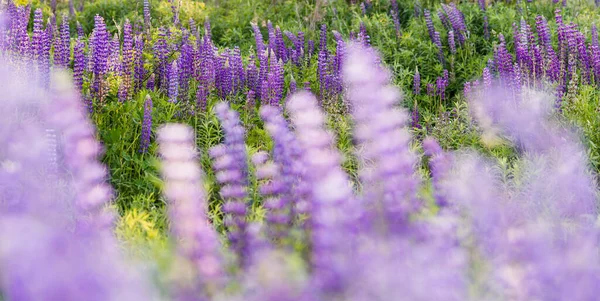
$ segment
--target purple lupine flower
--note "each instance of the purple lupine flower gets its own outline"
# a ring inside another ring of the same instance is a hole
[[[390,12],[394,25],[397,37],[400,38],[401,36],[401,31],[399,17],[399,11],[398,7],[397,0],[392,0],[391,3],[392,8]]]
[[[487,40],[489,40],[490,36],[489,24],[488,17],[487,15],[484,15],[484,26],[483,24],[484,30],[484,38]]]
[[[367,47],[370,46],[370,37],[367,32],[365,23],[363,22],[361,22],[359,28],[358,41],[360,41],[363,45]]]
[[[171,66],[170,70],[169,71],[169,87],[168,92],[169,102],[174,103],[178,102],[179,90],[179,75],[178,66],[176,61],[174,61]]]
[[[194,132],[190,127],[179,124],[168,124],[159,129],[158,136],[162,160],[161,173],[165,183],[164,193],[169,201],[169,214],[171,218],[171,231],[177,239],[177,249],[181,256],[190,261],[193,265],[202,289],[194,292],[209,295],[217,293],[222,288],[225,278],[225,269],[221,251],[221,245],[218,234],[211,224],[207,215],[208,207],[208,202],[205,190],[203,188],[203,173],[197,163],[197,152],[195,146]]]
[[[104,94],[103,87],[104,75],[108,72],[107,66],[109,54],[109,37],[104,20],[101,16],[97,15],[95,17],[95,25],[93,35],[94,44],[93,45],[92,62],[93,66],[92,70],[94,77],[93,91],[101,100]]]
[[[424,16],[426,24],[430,38],[433,43],[436,43],[435,34],[435,30],[433,22],[431,16],[430,12],[428,9],[424,9]]]
[[[478,3],[481,10],[484,11],[486,10],[486,0],[478,0]]]
[[[197,106],[200,111],[205,112],[207,108],[208,93],[207,89],[203,86],[199,85],[196,92],[196,102]]]
[[[78,93],[70,84],[70,80],[65,75],[53,78],[53,86],[55,97],[46,113],[49,123],[62,134],[63,140],[64,162],[71,172],[75,195],[73,204],[76,212],[77,228],[82,229],[106,229],[112,225],[115,214],[112,210],[105,209],[106,205],[111,202],[112,194],[112,189],[107,180],[108,173],[105,167],[97,159],[102,152],[100,143],[96,140],[93,126],[89,122]]]
[[[267,234],[271,241],[282,243],[285,240],[289,230],[289,225],[291,222],[287,200],[286,191],[289,187],[282,179],[282,166],[272,161],[268,161],[269,157],[268,153],[264,152],[257,152],[252,157],[252,163],[256,166],[255,175],[256,179],[261,182],[259,186],[259,191],[263,198],[263,207],[268,210],[265,218]]]
[[[254,57],[251,57],[247,66],[246,71],[246,80],[247,86],[249,90],[257,91],[259,87],[259,76]]]
[[[239,120],[239,114],[235,111],[229,108],[228,104],[223,102],[215,105],[215,111],[222,125],[223,130],[225,134],[225,139],[224,143],[210,149],[210,154],[213,159],[213,167],[216,172],[217,181],[221,184],[220,194],[224,201],[222,209],[226,215],[224,223],[228,231],[228,237],[230,241],[232,249],[237,256],[238,261],[242,267],[247,266],[248,242],[247,224],[246,220],[247,206],[246,202],[247,194],[247,179],[248,173],[246,149],[244,139],[244,129]]]
[[[221,54],[217,59],[215,74],[215,82],[218,94],[224,101],[233,91],[233,77],[232,70],[230,62],[230,55],[229,51],[228,51]]]
[[[383,227],[391,233],[396,233],[407,226],[408,215],[416,210],[418,180],[414,177],[416,157],[410,150],[410,135],[405,127],[409,119],[408,112],[398,109],[395,105],[401,97],[399,92],[390,83],[390,73],[379,65],[379,59],[372,49],[366,49],[354,44],[348,51],[348,56],[344,68],[343,78],[348,90],[347,94],[353,108],[353,116],[356,126],[355,136],[364,151],[362,161],[365,166],[360,172],[364,189],[364,202],[372,203],[374,207],[385,208],[382,212],[377,212],[381,217],[374,217],[371,221],[376,224],[381,221]],[[396,141],[389,145],[382,145],[383,141]],[[368,161],[369,167],[365,167]]]
[[[155,87],[155,73],[151,74],[146,84],[146,89],[152,91],[154,91]]]
[[[122,77],[123,82],[119,88],[119,100],[123,102],[129,98],[130,92],[132,85],[132,76],[134,60],[133,40],[131,24],[127,18],[124,25],[123,36],[122,59],[121,65]]]
[[[440,34],[438,31],[435,31],[434,34],[434,43],[438,49],[438,59],[439,59],[441,64],[443,65],[444,63],[444,58],[443,51]]]
[[[169,64],[167,61],[168,50],[167,35],[167,30],[162,27],[159,30],[158,37],[154,45],[154,50],[156,60],[157,58],[156,76],[155,80],[157,81],[157,88],[168,92],[168,74]]]
[[[309,59],[314,55],[315,51],[315,42],[313,40],[309,40],[307,43],[307,53],[309,57]]]
[[[264,43],[262,34],[258,25],[253,23],[252,26],[254,32],[256,45],[256,53],[258,57],[260,57],[264,51]]]
[[[246,83],[246,72],[244,69],[240,48],[236,46],[233,51],[233,55],[230,58],[230,64],[232,72],[233,90],[233,94],[239,93],[245,87]]]
[[[141,129],[140,144],[140,150],[139,148],[140,153],[147,153],[150,144],[152,128],[152,116],[153,104],[150,95],[147,95],[144,103],[143,120]]]
[[[551,46],[551,41],[550,30],[548,26],[548,24],[546,20],[543,16],[539,15],[536,18],[536,28],[538,35],[538,42],[540,46],[544,49],[545,49],[550,46]]]
[[[435,96],[436,92],[436,89],[434,84],[430,83],[429,82],[426,86],[427,90],[427,94],[430,98],[431,97]]]
[[[446,192],[445,194],[443,185],[440,185],[445,179],[451,167],[453,157],[451,153],[444,152],[436,140],[430,137],[428,137],[423,140],[423,148],[426,155],[430,157],[429,163],[432,182],[434,189],[436,204],[441,207],[444,207],[448,205],[446,198]]]
[[[135,92],[136,92],[142,89],[143,85],[143,81],[146,73],[144,66],[144,59],[143,55],[144,47],[144,41],[142,35],[137,35],[134,40],[135,44],[134,46],[135,50],[134,55],[134,70]]]
[[[483,80],[484,88],[487,89],[491,87],[492,83],[492,78],[490,70],[487,66],[483,70],[483,76],[482,74]]]
[[[450,21],[447,16],[442,10],[438,10],[437,14],[442,24],[446,29],[451,30],[452,28]]]
[[[73,68],[73,75],[75,87],[78,92],[82,93],[83,87],[83,75],[85,68],[85,55],[84,53],[85,43],[79,39],[78,39],[74,47],[73,55],[74,59]]]
[[[419,95],[420,93],[421,83],[421,79],[420,74],[417,67],[417,70],[416,68],[414,76],[413,81],[413,91],[415,95]]]
[[[268,51],[270,55],[276,59],[280,59],[277,57],[278,51],[277,45],[278,46],[274,27],[270,21],[267,22],[268,38],[268,47],[267,51]]]
[[[76,22],[77,33],[77,37],[80,38],[80,39],[85,37],[85,33],[82,26],[81,25],[79,21]]]
[[[149,0],[144,0],[143,5],[144,25],[145,30],[148,36],[149,36],[151,25],[151,20],[150,5]]]
[[[448,40],[449,48],[451,53],[454,54],[456,53],[456,48],[454,36],[454,30],[453,32],[452,30],[448,32]]]
[[[115,33],[112,40],[109,45],[108,71],[116,74],[120,74],[121,69],[120,52],[120,43],[119,38],[117,33]]]
[[[268,78],[268,53],[264,50],[259,56],[259,69],[257,91],[259,94],[260,98],[263,103],[267,101],[268,96],[267,94],[268,88],[266,85]]]
[[[276,38],[277,58],[281,60],[285,63],[288,61],[288,49],[285,44],[284,41],[283,34],[278,25],[276,28],[275,34]]]
[[[469,98],[471,95],[473,84],[470,82],[465,82],[464,86],[463,87],[463,94],[465,98]]]
[[[256,106],[256,94],[253,90],[249,90],[247,93],[246,98],[246,107],[249,109],[254,110]]]
[[[60,34],[61,40],[63,44],[62,48],[64,52],[62,56],[62,67],[67,68],[69,64],[71,52],[70,49],[70,30],[68,17],[65,15],[63,15],[63,20],[61,25]]]
[[[295,79],[292,78],[289,85],[288,95],[294,94],[296,92],[297,88],[297,84],[295,80]]]
[[[182,100],[187,100],[188,93],[189,89],[190,79],[192,78],[194,70],[193,71],[194,57],[194,49],[187,37],[183,37],[183,42],[180,49],[180,56],[178,60],[179,84],[179,95]]]
[[[347,283],[350,275],[344,272],[349,268],[350,256],[348,251],[353,250],[354,238],[351,234],[358,225],[359,213],[358,206],[352,191],[348,177],[340,167],[341,159],[340,155],[335,148],[332,135],[325,130],[324,116],[317,104],[317,100],[309,92],[298,92],[287,102],[287,108],[291,114],[293,124],[296,130],[296,136],[303,150],[301,159],[307,171],[306,180],[310,190],[308,194],[311,201],[310,227],[312,252],[311,259],[312,268],[315,285],[327,292],[340,291]]]
[[[271,65],[271,69],[268,75],[267,84],[266,82],[266,87],[268,87],[268,103],[273,106],[278,106],[283,97],[284,81],[283,64],[280,60],[279,62],[275,62]],[[265,83],[262,84],[265,85]]]
[[[449,22],[457,38],[459,45],[464,45],[466,39],[465,35],[467,31],[466,25],[464,21],[464,17],[462,16],[462,12],[456,7],[454,3],[448,5],[442,4],[442,7],[447,16],[448,16]]]

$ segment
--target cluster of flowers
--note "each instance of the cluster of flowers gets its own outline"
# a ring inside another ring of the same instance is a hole
[[[101,104],[111,92],[108,86],[108,78],[115,77],[120,83],[117,96],[121,102],[126,101],[142,89],[159,90],[166,94],[171,102],[181,102],[202,111],[206,106],[207,96],[214,91],[223,100],[243,92],[252,94],[264,104],[278,105],[284,99],[285,85],[284,64],[292,64],[303,70],[307,70],[316,51],[314,41],[305,41],[303,32],[291,33],[267,23],[268,43],[264,42],[259,25],[253,24],[256,41],[256,56],[245,65],[242,60],[241,52],[239,48],[219,50],[211,40],[209,20],[205,21],[204,35],[200,35],[193,19],[189,21],[190,27],[185,29],[178,21],[178,29],[158,28],[158,35],[153,40],[151,32],[149,1],[144,1],[144,21],[145,33],[135,29],[127,19],[123,25],[122,36],[115,34],[112,38],[102,17],[96,16],[93,32],[87,37],[79,25],[77,41],[71,43],[69,23],[66,14],[62,19],[62,24],[58,25],[55,17],[49,18],[45,26],[41,9],[34,11],[34,29],[31,38],[27,31],[31,6],[18,6],[9,0],[5,10],[8,23],[0,44],[2,52],[15,54],[15,59],[23,60],[29,71],[36,69],[47,87],[51,68],[72,68],[75,84],[88,99],[96,98]],[[318,52],[318,82],[321,98],[335,99],[342,91],[340,63],[343,57],[344,45],[342,37],[335,32],[336,50],[333,54],[327,48],[327,30],[323,25]],[[358,36],[368,43],[368,37],[364,24]],[[297,84],[290,74],[289,90],[293,92]],[[286,45],[284,37],[288,38],[290,46]],[[147,53],[153,54],[150,60]]]
[[[452,54],[456,53],[456,46],[464,46],[465,43],[468,36],[468,32],[463,13],[458,9],[454,3],[450,3],[449,5],[442,4],[442,9],[437,12],[439,18],[444,27],[447,31],[449,49]],[[435,30],[432,18],[431,13],[428,9],[424,9],[424,16],[428,31],[431,41],[438,47],[438,58],[443,65],[445,63],[441,37],[440,32]]]
[[[226,244],[208,218],[208,201],[191,129],[182,125],[164,125],[158,132],[165,195],[169,201],[171,227],[178,256],[189,273],[174,273],[169,297],[184,300],[366,300],[381,299],[440,300],[495,299],[542,300],[594,300],[600,276],[594,182],[586,167],[586,155],[573,133],[549,121],[552,105],[547,97],[523,88],[521,94],[529,93],[518,102],[507,96],[514,85],[504,82],[470,93],[473,113],[489,137],[508,136],[519,148],[524,174],[507,183],[500,182],[495,167],[477,154],[444,152],[433,139],[422,142],[429,160],[435,206],[418,193],[424,184],[417,168],[419,156],[411,147],[408,113],[395,105],[401,100],[400,91],[391,84],[391,75],[364,37],[345,44],[340,64],[341,79],[352,110],[360,180],[353,182],[341,167],[342,158],[325,123],[326,116],[314,96],[306,91],[296,92],[283,107],[271,102],[261,102],[260,114],[275,145],[270,153],[260,152],[249,159],[238,114],[225,101],[214,108],[226,135],[223,143],[210,151],[222,195]],[[115,300],[160,300],[159,295],[137,269],[125,263],[110,230],[113,213],[104,209],[111,197],[104,168],[97,161],[100,150],[77,88],[65,83],[65,77],[33,77],[39,80],[28,81],[16,54],[8,50],[0,75],[3,92],[0,104],[3,111],[19,112],[19,116],[1,119],[0,140],[0,240],[9,244],[0,247],[0,290],[8,299]],[[158,86],[187,69],[181,59],[162,66],[155,77]],[[264,223],[248,221],[249,202],[260,202],[267,212]],[[259,199],[250,201],[249,184],[251,177],[260,181]],[[93,43],[106,37],[99,17]],[[237,55],[235,49],[221,66],[235,70],[229,59]],[[267,46],[273,56],[279,55],[275,46]],[[102,75],[104,65],[92,62]],[[92,47],[96,54],[104,51],[102,47]],[[215,94],[230,90],[216,87]],[[211,45],[209,35],[201,45]],[[151,99],[145,105],[151,110]]]
[[[555,19],[557,30],[558,49],[554,48],[551,42],[551,32],[547,20],[542,16],[537,16],[535,25],[528,25],[523,19],[519,25],[513,23],[514,33],[514,57],[507,49],[506,42],[503,35],[499,35],[499,43],[495,49],[494,56],[483,71],[483,82],[484,86],[490,86],[494,77],[512,90],[515,97],[519,97],[523,87],[539,88],[549,86],[556,86],[556,104],[559,108],[563,100],[574,96],[577,92],[577,88],[581,85],[598,85],[600,76],[600,51],[597,28],[592,23],[591,32],[591,41],[587,42],[585,36],[574,22],[566,25],[558,8],[555,12]],[[465,83],[465,90],[470,91],[472,85],[477,87],[477,83]],[[535,26],[536,34],[531,28]]]

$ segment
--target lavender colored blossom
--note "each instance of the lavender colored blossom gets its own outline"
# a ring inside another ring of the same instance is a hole
[[[196,96],[196,104],[198,109],[203,112],[207,110],[207,104],[208,92],[206,88],[204,86],[200,85],[197,89]]]
[[[448,34],[448,42],[449,48],[451,53],[454,54],[456,53],[456,48],[454,35],[454,31],[449,31]]]
[[[179,90],[179,75],[177,62],[173,62],[169,71],[169,87],[168,92],[169,102],[174,103],[178,102]]]
[[[121,67],[123,82],[119,89],[119,100],[124,101],[129,98],[130,92],[132,85],[132,76],[134,60],[133,40],[132,33],[132,27],[130,22],[127,19],[124,24],[123,37],[122,58]]]
[[[244,129],[240,122],[238,113],[230,108],[226,103],[220,103],[215,106],[215,111],[222,124],[222,127],[225,134],[225,140],[223,144],[214,147],[210,150],[210,154],[213,159],[213,167],[216,172],[216,176],[217,180],[222,186],[220,193],[224,201],[222,209],[225,214],[224,224],[228,231],[228,236],[232,249],[237,256],[237,260],[242,267],[247,265],[249,252],[246,215],[248,210],[246,202],[247,194],[247,178],[248,174],[247,157],[244,140]]]
[[[165,183],[164,193],[169,201],[169,214],[172,220],[171,231],[178,240],[177,246],[179,253],[193,264],[194,270],[202,287],[201,294],[209,295],[216,293],[221,289],[225,279],[225,273],[220,243],[217,232],[212,227],[207,217],[208,205],[206,193],[203,188],[203,173],[197,163],[197,155],[194,142],[194,132],[187,126],[176,124],[169,124],[160,128],[158,132],[158,139],[160,147],[160,153],[163,159],[161,169],[161,173]]]
[[[75,193],[74,206],[77,213],[77,226],[82,229],[93,228],[107,228],[111,226],[115,213],[105,207],[112,199],[112,189],[107,182],[108,173],[105,167],[96,160],[102,153],[100,142],[96,141],[94,130],[88,120],[77,91],[69,84],[70,80],[63,76],[54,78],[54,90],[55,98],[51,106],[46,113],[50,124],[63,134],[64,163],[71,171]]]
[[[149,35],[151,26],[151,20],[150,5],[149,0],[144,0],[143,3],[143,7],[144,23],[144,27],[147,34],[148,35]]]
[[[357,222],[359,218],[357,205],[347,176],[340,167],[341,159],[333,144],[333,136],[324,128],[324,116],[317,106],[317,100],[310,93],[302,91],[291,97],[286,106],[292,116],[292,123],[296,129],[296,136],[300,144],[304,149],[301,160],[309,172],[306,180],[310,188],[310,196],[312,203],[310,224],[312,253],[311,260],[316,285],[326,291],[340,291],[349,279],[350,274],[344,273],[348,270],[350,260],[348,250],[352,250],[353,241],[351,233],[353,228],[358,226]]]
[[[84,52],[85,44],[79,39],[74,46],[73,55],[74,59],[73,68],[73,76],[75,87],[77,91],[82,92],[83,86],[83,75],[85,68],[85,60],[84,62],[85,56]]]
[[[371,203],[374,207],[385,208],[382,212],[377,212],[377,217],[373,218],[372,223],[381,223],[384,228],[391,233],[396,233],[406,227],[409,214],[418,208],[416,193],[419,181],[414,177],[416,157],[410,150],[410,135],[406,127],[409,117],[406,111],[398,109],[395,105],[400,99],[400,92],[390,84],[390,73],[378,64],[379,59],[372,49],[366,49],[356,45],[352,45],[349,50],[343,73],[344,81],[348,88],[347,94],[353,108],[353,117],[356,125],[355,136],[364,151],[361,157],[362,164],[360,174],[364,188],[364,202]],[[382,144],[382,141],[395,141],[389,144]]]

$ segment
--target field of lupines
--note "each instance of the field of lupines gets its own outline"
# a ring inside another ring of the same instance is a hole
[[[0,4],[0,300],[370,300],[597,300],[600,286],[600,224],[598,220],[598,172],[600,168],[600,47],[595,22],[600,21],[596,3],[583,1],[364,1],[164,0],[26,1],[9,0]]]

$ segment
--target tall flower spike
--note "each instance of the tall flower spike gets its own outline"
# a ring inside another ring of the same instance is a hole
[[[197,155],[193,130],[187,126],[179,124],[169,124],[160,128],[158,132],[158,138],[160,154],[162,158],[161,174],[165,182],[165,188],[164,193],[169,201],[169,213],[172,222],[171,231],[177,239],[177,248],[181,255],[192,262],[205,293],[211,294],[222,288],[225,273],[221,253],[221,245],[217,233],[211,224],[207,215],[208,205],[206,193],[203,188],[203,174],[197,163]]]
[[[152,116],[153,104],[150,95],[147,95],[144,104],[143,119],[141,131],[140,146],[140,153],[146,153],[148,150],[150,144],[152,128]]]
[[[364,187],[364,200],[375,210],[375,214],[384,219],[376,218],[372,221],[381,220],[389,233],[396,233],[406,226],[408,215],[416,210],[419,206],[417,202],[417,190],[419,181],[415,176],[416,155],[410,150],[411,135],[405,126],[409,119],[407,112],[396,107],[397,103],[401,100],[401,94],[390,82],[390,72],[379,65],[379,59],[374,50],[354,44],[349,50],[347,60],[344,65],[343,76],[345,83],[348,88],[348,97],[354,109],[353,114],[356,126],[354,135],[363,149],[362,162],[360,173]]]
[[[119,100],[122,101],[129,99],[130,92],[132,85],[132,77],[134,58],[132,28],[131,24],[127,18],[124,25],[123,33],[123,37],[122,60],[121,64],[122,78],[123,82],[119,88]]]
[[[93,126],[87,118],[87,114],[79,97],[79,92],[75,91],[63,73],[53,79],[55,98],[47,113],[49,121],[63,136],[63,147],[65,164],[71,171],[75,193],[75,200],[74,204],[77,214],[78,226],[84,229],[88,227],[93,228],[97,227],[104,228],[109,226],[114,217],[114,213],[103,208],[111,201],[112,190],[107,181],[108,174],[106,169],[97,159],[101,153],[101,144],[96,140]]]
[[[419,95],[420,94],[421,84],[421,80],[419,71],[416,69],[413,81],[413,91],[415,95]]]
[[[244,136],[245,131],[240,122],[238,113],[230,108],[227,103],[222,102],[215,106],[215,111],[222,125],[223,130],[225,134],[225,140],[223,144],[214,147],[210,150],[210,154],[213,159],[213,167],[216,173],[217,180],[222,186],[220,190],[220,194],[224,201],[222,209],[226,216],[224,222],[227,229],[231,247],[237,256],[240,264],[243,267],[247,265],[248,245],[248,239],[246,215],[248,209],[246,204],[248,179],[247,157]]]
[[[311,236],[311,260],[315,284],[327,292],[339,291],[346,285],[349,275],[345,272],[350,263],[349,250],[353,250],[354,234],[360,228],[359,224],[361,209],[354,197],[350,181],[341,167],[341,156],[335,148],[332,134],[325,130],[325,116],[318,106],[316,98],[308,92],[302,91],[291,97],[287,104],[287,108],[291,114],[298,141],[303,149],[301,160],[307,170],[306,179],[309,190],[308,194],[311,200],[311,209],[309,225]]]
[[[274,143],[273,152],[273,157],[274,163],[279,170],[277,175],[271,173],[271,178],[277,179],[282,186],[278,191],[279,197],[276,204],[271,204],[270,209],[276,211],[271,222],[275,224],[287,225],[284,229],[290,230],[289,228],[297,218],[296,213],[297,205],[306,201],[306,197],[305,192],[302,187],[305,171],[301,159],[302,152],[299,144],[284,118],[280,109],[272,106],[262,106],[260,112],[261,116],[265,123],[265,128],[269,133],[272,138]]]
[[[169,102],[174,103],[178,102],[179,88],[179,77],[178,66],[176,61],[174,61],[169,71],[169,87],[168,92]]]
[[[83,93],[83,75],[85,68],[85,55],[84,53],[85,43],[79,39],[78,39],[75,45],[74,50],[73,76],[76,89],[81,93]]]

